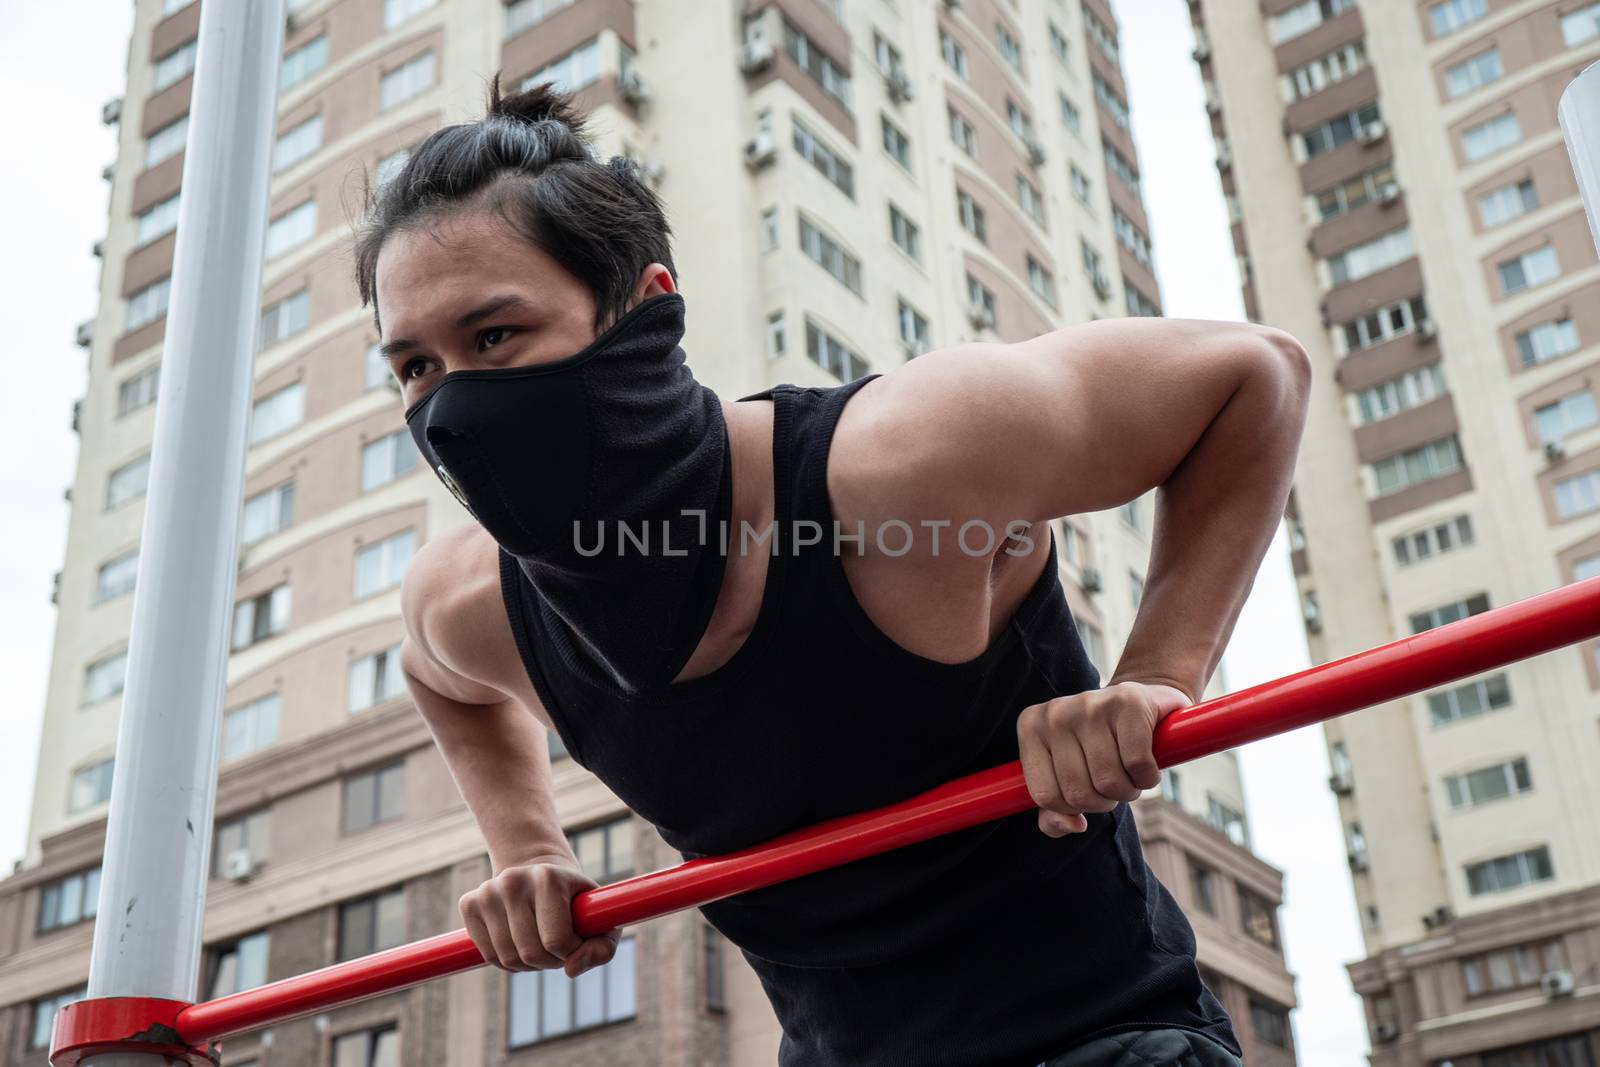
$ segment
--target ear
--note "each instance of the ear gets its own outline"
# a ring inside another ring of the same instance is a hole
[[[641,273],[636,283],[633,303],[638,303],[656,296],[677,292],[676,285],[668,268],[659,263],[650,263]]]

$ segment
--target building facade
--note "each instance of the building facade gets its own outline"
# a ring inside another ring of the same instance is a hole
[[[491,72],[511,87],[550,79],[579,92],[603,154],[635,157],[667,204],[689,316],[685,347],[701,380],[736,396],[782,381],[821,386],[888,369],[933,347],[977,339],[1016,341],[1091,317],[1160,313],[1112,11],[1099,0],[754,0],[690,5],[648,0],[292,0],[285,42],[258,360],[199,1000],[459,927],[456,900],[491,874],[477,829],[407,697],[398,666],[400,576],[426,537],[470,518],[416,460],[370,319],[353,292],[346,249],[365,180],[382,182],[431,129],[478,115]],[[92,373],[73,420],[81,438],[27,856],[0,886],[0,1061],[42,1065],[56,1007],[80,995],[87,972],[162,345],[200,3],[138,0],[125,95],[105,115],[120,126],[98,316],[79,330]],[[691,912],[628,931],[616,960],[573,983],[557,975],[482,969],[226,1041],[224,1066],[457,1067],[528,1062],[770,1065],[780,1034],[752,971]],[[1203,961],[1260,1066],[1294,1062],[1287,1014],[1296,999],[1276,935],[1281,876],[1250,854],[1237,764],[1223,757],[1182,768],[1140,806],[1153,862],[1197,918]],[[1091,654],[1107,673],[1138,608],[1152,515],[1150,500],[1057,523],[1061,576]],[[601,882],[666,865],[678,858],[587,772],[557,754],[558,807],[588,872]]]
[[[1578,0],[1196,0],[1190,6],[1248,314],[1299,336],[1320,365],[1291,513],[1295,563],[1313,660],[1328,660],[1600,573],[1600,366],[1595,363],[1597,260],[1555,116],[1562,88],[1600,54],[1600,3]],[[1326,736],[1368,956],[1350,970],[1366,1005],[1374,1066],[1502,1067],[1600,1064],[1600,795],[1591,768],[1599,757],[1600,645],[1591,642],[1327,724]]]

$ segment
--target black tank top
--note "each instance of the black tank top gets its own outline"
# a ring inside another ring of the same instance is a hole
[[[1046,566],[999,637],[975,660],[949,665],[911,653],[877,629],[853,595],[830,537],[804,548],[788,534],[799,519],[834,528],[824,477],[832,433],[845,403],[870,377],[835,388],[777,387],[753,398],[774,401],[773,455],[778,539],[753,632],[729,661],[711,673],[639,699],[625,696],[584,655],[508,554],[502,553],[502,587],[517,645],[539,695],[569,752],[688,859],[740,849],[824,819],[884,805],[1017,757],[1016,717],[1027,705],[1098,686],[1058,580],[1053,540]],[[707,906],[703,915],[746,955],[784,1027],[781,1067],[1032,1067],[1093,1034],[1126,1028],[1176,1026],[1203,1031],[1238,1052],[1226,1015],[1198,978],[1192,929],[1143,860],[1131,810],[1123,804],[1076,835],[1051,840],[1028,812]]]

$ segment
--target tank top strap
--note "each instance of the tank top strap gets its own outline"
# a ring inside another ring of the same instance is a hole
[[[791,475],[793,497],[791,518],[795,523],[812,522],[822,525],[822,536],[831,543],[833,514],[827,498],[826,471],[833,436],[844,406],[862,387],[881,375],[872,374],[840,386],[829,388],[778,387],[791,392],[795,408],[792,447],[793,467]]]

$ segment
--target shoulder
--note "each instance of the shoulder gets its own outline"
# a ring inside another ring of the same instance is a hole
[[[428,540],[412,559],[403,578],[401,598],[411,670],[441,694],[471,703],[474,691],[485,697],[484,686],[506,696],[521,693],[524,673],[508,621],[501,593],[499,547],[477,523],[467,523],[442,531]]]

